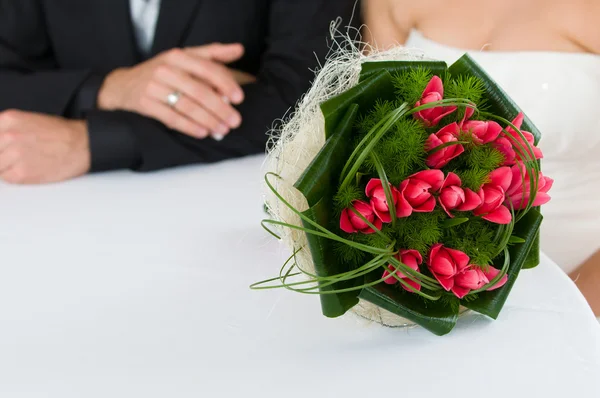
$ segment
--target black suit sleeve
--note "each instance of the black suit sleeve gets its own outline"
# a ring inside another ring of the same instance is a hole
[[[63,116],[79,116],[95,106],[95,94],[90,92],[90,84],[97,84],[89,70],[59,70],[53,58],[51,45],[47,32],[42,8],[38,0],[0,0],[0,111],[11,108]],[[79,92],[84,93],[79,99]]]
[[[346,25],[350,22],[354,9],[355,0],[272,0],[269,11],[269,22],[266,45],[256,83],[244,86],[246,100],[238,107],[243,119],[241,127],[233,131],[220,143],[211,139],[198,140],[170,130],[160,123],[132,113],[122,112],[117,115],[93,111],[89,116],[92,121],[89,125],[94,169],[108,169],[133,164],[136,171],[147,171],[190,163],[208,163],[251,154],[264,152],[267,139],[267,133],[274,120],[283,117],[309,87],[319,61],[323,62],[328,50],[328,39],[330,23],[340,16]],[[128,161],[121,156],[117,162],[113,162],[110,148],[117,145],[118,138],[133,134],[133,144],[129,137],[124,139],[131,154],[135,154],[136,158]],[[111,118],[110,123],[104,123],[105,118]],[[92,137],[100,137],[97,141]]]
[[[54,58],[41,3],[37,0],[0,0],[0,110],[15,109],[81,119],[96,108],[96,99],[104,77],[89,70],[72,70],[60,69]],[[136,127],[130,123],[120,114],[103,114],[99,117],[95,111],[88,119],[89,138],[92,155],[92,170],[101,170],[134,167],[139,158],[139,154],[135,137],[131,130]]]
[[[86,117],[88,124],[93,171],[128,168],[140,171],[147,171],[185,164],[214,162],[264,151],[267,138],[266,133],[275,119],[282,117],[309,87],[318,60],[323,61],[328,49],[327,38],[331,21],[339,17],[349,24],[354,10],[354,0],[271,0],[269,8],[269,24],[257,83],[244,86],[246,99],[239,107],[243,120],[242,126],[228,135],[223,141],[217,142],[210,139],[198,140],[168,129],[157,121],[129,112],[108,112],[97,110],[95,100],[104,76],[95,75],[91,70],[64,70],[59,68],[54,58],[39,0],[0,0],[0,110],[13,108],[70,117]]]

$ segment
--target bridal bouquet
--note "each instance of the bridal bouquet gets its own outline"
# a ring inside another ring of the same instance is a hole
[[[325,79],[342,81],[343,90],[308,95],[300,106],[299,116],[290,122],[288,136],[282,138],[271,153],[271,171],[265,176],[270,192],[266,203],[273,217],[263,222],[263,226],[275,225],[286,240],[293,252],[277,277],[252,285],[254,289],[286,288],[297,292],[320,295],[323,315],[337,318],[352,309],[360,315],[388,325],[417,324],[438,335],[450,333],[464,308],[497,318],[521,269],[535,267],[539,261],[538,233],[542,218],[538,207],[550,200],[548,193],[553,181],[541,173],[539,160],[543,153],[535,146],[541,135],[501,88],[466,54],[449,68],[444,62],[420,60],[362,62],[357,76],[328,74]],[[320,109],[318,116],[308,108],[317,98]],[[308,158],[306,166],[290,160]]]

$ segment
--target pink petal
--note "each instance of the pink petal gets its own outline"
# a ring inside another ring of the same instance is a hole
[[[406,199],[404,195],[407,185],[408,187],[409,180],[404,180],[401,184],[399,188],[399,192],[398,199],[396,206],[396,217],[401,218],[407,217],[411,215],[413,210],[412,207]]]
[[[381,230],[383,224],[381,220],[379,218],[375,218],[372,222],[372,223],[375,227],[377,230]],[[364,234],[372,234],[377,232],[376,230],[368,226],[364,229],[360,231]]]
[[[440,160],[433,166],[429,164],[429,157],[427,164],[429,167],[440,168],[444,167],[452,160],[457,157],[464,152],[464,147],[460,144],[456,144],[437,152],[440,153]],[[437,153],[433,154],[437,156]]]
[[[453,294],[460,299],[464,298],[470,291],[470,289],[465,288],[454,285],[451,290]]]
[[[475,111],[475,109],[467,106],[465,109],[465,113],[463,117],[463,118],[459,124],[462,129],[462,127],[466,121],[472,117]]]
[[[528,183],[528,174],[524,165],[522,162],[517,162],[511,169],[512,176],[511,179],[511,183],[510,187],[506,191],[506,196],[512,196],[518,192],[523,192],[523,184],[524,182]]]
[[[443,167],[448,164],[451,159],[447,159],[444,155],[445,155],[444,149],[436,152],[429,155],[426,160],[426,165],[431,168],[434,169],[438,169]]]
[[[490,173],[489,177],[491,181],[491,184],[499,186],[505,191],[507,191],[511,185],[513,175],[512,171],[510,167],[501,167],[497,169]]]
[[[487,271],[484,270],[483,272],[488,279],[488,283],[494,279],[500,272],[501,271],[491,266],[489,267],[488,267]],[[489,291],[497,289],[503,286],[508,280],[508,276],[506,273],[495,285],[488,289],[487,290]]]
[[[425,147],[426,151],[430,151],[438,146],[443,144],[443,143],[435,134],[431,134],[426,141],[426,143]]]
[[[444,173],[440,170],[434,169],[429,170],[424,170],[414,174],[408,178],[420,180],[428,183],[431,187],[431,191],[438,191],[441,187],[443,183],[444,179]]]
[[[493,121],[489,121],[488,124],[487,131],[485,135],[482,140],[482,144],[486,144],[496,140],[502,132],[502,127],[497,123]]]
[[[420,291],[421,289],[421,285],[418,283],[407,278],[402,279],[409,285],[413,287],[415,290]],[[400,285],[407,291],[412,292],[414,291],[402,284]]]
[[[454,216],[447,207],[446,207],[441,199],[442,198],[438,198],[439,203],[443,210],[450,218],[454,218]]]
[[[505,158],[504,165],[509,166],[515,163],[516,154],[513,147],[511,143],[507,138],[503,137],[499,137],[493,144],[494,148],[501,152]]]
[[[409,267],[414,270],[418,271],[419,269],[418,264],[422,264],[422,256],[418,251],[414,250],[404,250],[399,253],[401,262]]]
[[[540,180],[540,186],[541,184],[540,192],[542,192],[546,193],[550,190],[553,185],[554,181],[553,179],[545,176],[542,176]]]
[[[465,288],[473,290],[479,289],[489,282],[489,281],[481,270],[471,265],[462,272],[455,276],[455,286],[459,286]]]
[[[382,183],[380,179],[376,178],[372,178],[368,183],[365,190],[366,196],[370,198],[373,194],[373,191],[377,188],[382,187]]]
[[[443,83],[441,79],[437,76],[433,76],[427,85],[423,92],[422,97],[424,97],[429,94],[434,92],[439,94],[442,98],[444,92]]]
[[[480,196],[471,190],[465,187],[464,191],[465,195],[465,199],[464,203],[456,208],[459,211],[471,211],[475,209],[481,205],[482,201]]]
[[[396,283],[397,281],[397,279],[393,276],[394,272],[394,267],[390,265],[388,268],[390,269],[385,271],[384,272],[382,278],[386,278],[384,279],[384,283],[392,285]]]
[[[452,172],[449,172],[446,177],[446,178],[443,183],[442,188],[444,188],[453,185],[457,186],[461,186],[462,183],[459,177],[459,176]]]
[[[424,203],[417,207],[413,207],[413,211],[418,212],[431,212],[434,210],[436,202],[435,198],[431,195]]]
[[[496,210],[505,200],[505,195],[503,189],[500,187],[495,185],[485,184],[480,191],[480,195],[482,199],[482,204],[478,208],[474,210],[474,214],[478,216],[486,214]]]
[[[351,223],[348,216],[349,210],[345,208],[342,212],[340,220],[340,229],[347,233],[356,233],[357,231]]]
[[[443,113],[438,116],[431,121],[431,126],[435,126],[436,125],[446,116],[456,111],[457,107],[455,106],[446,106],[448,107],[443,107]]]
[[[391,214],[388,212],[384,211],[380,211],[373,206],[373,210],[378,219],[385,223],[390,223],[392,220]]]
[[[524,115],[521,111],[512,122],[513,125],[519,129],[521,128],[522,123],[524,119]]]
[[[502,205],[495,210],[489,213],[482,217],[484,219],[491,222],[498,224],[509,224],[512,219],[512,215],[508,208]]]
[[[443,245],[439,243],[438,244],[434,244],[431,248],[428,255],[429,260],[428,261],[428,265],[432,264],[430,262],[430,261],[437,256],[439,252],[443,247]]]
[[[435,258],[431,259],[431,263],[429,267],[432,273],[439,275],[443,278],[447,278],[454,277],[457,271],[455,262],[449,254],[445,250],[441,250]]]
[[[541,206],[547,203],[551,200],[551,197],[546,193],[542,192],[538,192],[532,205],[533,207]]]
[[[446,278],[441,277],[434,273],[435,278],[446,291],[450,291],[454,286],[454,277]]]
[[[353,203],[354,208],[367,219],[369,218],[368,216],[372,214],[372,206],[364,201],[356,200]]]
[[[435,135],[438,137],[448,133],[452,134],[456,139],[460,135],[461,130],[459,125],[455,122],[454,122],[440,129]]]
[[[456,264],[457,266],[457,270],[460,271],[468,266],[470,259],[468,255],[463,252],[459,250],[449,248],[445,248]]]

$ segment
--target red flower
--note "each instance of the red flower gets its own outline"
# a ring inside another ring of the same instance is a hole
[[[506,198],[505,193],[509,186],[512,178],[511,168],[507,167],[502,167],[490,173],[490,178],[491,182],[483,186],[479,193],[482,203],[478,208],[473,211],[475,215],[480,216],[484,219],[497,224],[509,224],[512,219],[512,215],[510,211],[504,204]]]
[[[512,166],[511,171],[512,173],[509,184],[506,190],[506,204],[512,204],[513,208],[518,210],[523,209],[527,206],[530,199],[531,190],[530,177],[528,172],[523,163],[519,162],[516,165]],[[551,198],[548,194],[548,192],[552,187],[554,180],[545,176],[540,171],[538,179],[537,191],[532,206],[540,206],[549,202]]]
[[[441,168],[447,165],[452,160],[464,152],[464,147],[460,144],[453,144],[432,152],[428,157],[426,163],[430,168]],[[452,123],[452,124],[445,126],[436,133],[430,135],[426,142],[426,150],[431,151],[444,144],[458,141],[458,136],[460,132],[460,126],[456,123]]]
[[[366,196],[371,199],[371,205],[377,217],[387,224],[392,221],[388,202],[381,180],[373,178],[369,182],[366,187]],[[410,215],[410,206],[395,187],[390,185],[391,194],[393,199],[393,204],[396,210],[396,217],[405,217]]]
[[[454,279],[458,272],[462,270],[468,266],[470,259],[464,252],[457,250],[444,247],[442,244],[435,244],[431,249],[429,253],[427,265],[434,276],[446,291],[451,291],[455,283]]]
[[[511,127],[509,125],[506,129],[507,133],[514,138],[512,140],[505,137],[501,137],[493,144],[497,149],[505,155],[505,161],[504,165],[509,166],[513,165],[518,160],[523,160],[521,155],[523,152],[528,153],[530,158],[537,159],[543,158],[542,152],[534,143],[535,139],[532,133],[522,130],[521,132],[526,141],[524,141],[520,134]],[[512,122],[514,126],[520,129],[524,119],[524,115],[521,111]],[[531,146],[532,150],[528,147],[527,143]]]
[[[340,227],[344,232],[351,233],[360,232],[366,234],[371,234],[376,231],[368,225],[360,216],[350,209],[344,209],[342,212],[340,222]],[[355,200],[352,204],[353,208],[378,229],[381,229],[382,225],[382,221],[376,216],[371,206],[363,201]]]
[[[415,271],[419,271],[419,266],[423,261],[420,253],[415,250],[401,250],[395,257],[402,263]],[[408,278],[404,273],[399,270],[396,270],[396,267],[390,264],[389,269],[384,272],[383,276],[385,284],[394,284],[399,281],[394,277],[394,273],[398,278],[402,279],[416,290],[421,290],[421,285],[418,283]],[[406,291],[412,291],[402,284],[401,285]]]
[[[427,264],[431,272],[443,288],[447,291],[451,291],[460,299],[464,298],[467,294],[473,290],[479,290],[492,281],[501,271],[489,266],[485,271],[473,264],[469,264],[470,259],[464,252],[457,250],[444,247],[442,244],[436,244],[431,248]],[[504,275],[498,282],[486,290],[489,291],[497,289],[504,285],[508,281],[508,276]]]
[[[480,145],[489,143],[495,141],[498,137],[502,131],[502,127],[497,123],[493,121],[482,121],[474,120],[472,121],[468,121],[463,124],[462,130],[466,132],[470,132],[473,136],[474,142]]]
[[[414,117],[420,120],[428,127],[436,126],[442,118],[456,110],[457,106],[440,106],[437,107],[426,109],[416,113]],[[443,84],[441,80],[438,76],[433,76],[423,92],[420,100],[415,105],[415,107],[442,100],[444,92]]]
[[[416,212],[429,212],[434,211],[436,200],[432,193],[440,190],[444,180],[444,175],[441,170],[433,169],[419,172],[411,176],[401,184],[400,189],[402,196],[407,202],[412,210]]]
[[[504,137],[498,137],[494,143],[493,141],[493,146],[504,155],[504,161],[503,166],[509,166],[515,164],[516,158],[516,154],[513,147],[511,142],[508,138]]]
[[[444,181],[438,200],[445,212],[452,218],[454,217],[450,212],[451,210],[466,211],[471,211],[481,205],[482,201],[479,195],[467,188],[461,188],[461,179],[454,173],[450,172]]]
[[[481,268],[475,265],[470,265],[457,273],[454,280],[454,285],[451,291],[460,299],[461,299],[473,290],[479,290],[492,281],[500,272],[498,269],[490,266],[487,271],[482,270]],[[508,275],[504,275],[496,284],[485,290],[491,291],[501,287],[508,281]]]

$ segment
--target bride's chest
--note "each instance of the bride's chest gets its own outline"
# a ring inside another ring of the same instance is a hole
[[[600,165],[600,57],[573,56],[557,53],[542,53],[536,54],[501,56],[484,58],[479,60],[482,65],[534,122],[542,134],[541,148],[549,161],[585,162]]]

